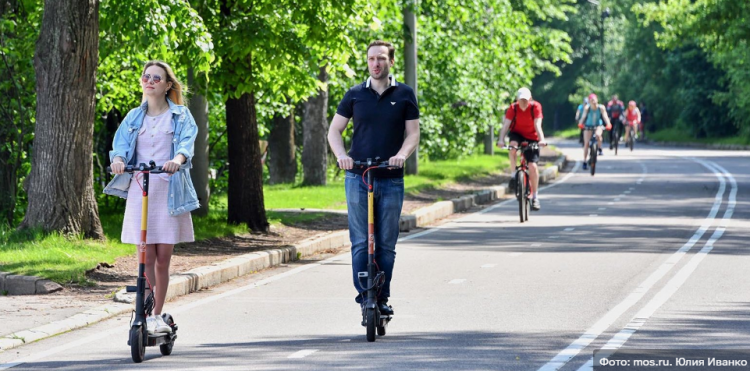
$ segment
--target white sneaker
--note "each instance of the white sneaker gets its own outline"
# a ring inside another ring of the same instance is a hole
[[[156,318],[152,315],[153,316],[148,316],[146,319],[146,324],[147,332],[149,335],[153,335],[157,327]]]
[[[159,333],[171,333],[172,331],[171,327],[165,323],[162,316],[160,315],[155,315],[155,319],[156,325],[155,331]]]

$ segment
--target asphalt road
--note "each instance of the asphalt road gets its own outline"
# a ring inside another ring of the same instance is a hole
[[[642,349],[704,349],[750,348],[750,280],[747,241],[750,236],[750,165],[747,152],[684,150],[638,146],[634,152],[604,153],[594,177],[578,169],[541,191],[542,211],[532,213],[529,222],[520,224],[514,199],[453,218],[434,229],[404,235],[398,246],[391,301],[396,313],[386,336],[368,344],[351,287],[349,253],[320,262],[292,265],[237,280],[167,304],[167,311],[173,313],[181,329],[172,356],[162,357],[157,348],[148,348],[144,364],[132,364],[127,340],[129,316],[124,316],[56,337],[0,353],[0,369],[135,370],[589,370],[593,351],[604,347]],[[570,142],[558,144],[573,160],[583,157],[577,145]]]

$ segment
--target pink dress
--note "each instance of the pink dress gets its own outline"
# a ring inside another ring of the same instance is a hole
[[[176,216],[169,216],[167,201],[169,186],[169,174],[155,174],[150,176],[148,213],[147,244],[174,244],[194,241],[193,227],[190,213],[186,213]],[[155,117],[146,115],[138,136],[136,144],[136,155],[139,163],[147,163],[151,160],[155,161],[156,165],[162,165],[170,159],[173,136],[173,127],[171,110]],[[142,195],[142,174],[135,173],[131,182],[126,203],[121,239],[122,243],[138,244],[140,240]]]

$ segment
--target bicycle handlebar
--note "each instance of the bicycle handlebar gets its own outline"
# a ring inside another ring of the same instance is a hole
[[[531,142],[533,143],[529,143],[525,146],[515,147],[517,146],[506,146],[505,149],[522,150],[529,148],[527,149],[537,149],[541,146],[546,146],[546,144],[541,144],[541,145],[537,142]]]
[[[148,165],[141,163],[137,166],[133,165],[126,165],[124,172],[128,173],[132,173],[140,171],[146,171],[152,174],[170,173],[171,172],[164,171],[162,166],[156,166],[155,161],[151,160]],[[110,166],[107,166],[106,170],[109,174],[112,172]]]

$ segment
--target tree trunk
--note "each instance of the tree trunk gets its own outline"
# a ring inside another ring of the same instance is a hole
[[[245,223],[252,231],[268,232],[269,225],[266,217],[263,194],[261,155],[259,147],[259,137],[254,97],[253,93],[246,93],[238,98],[229,98],[226,103],[226,113],[229,167],[228,196],[228,222],[234,224]]]
[[[31,171],[27,191],[29,202],[25,218],[21,227],[40,227],[47,231],[58,231],[68,234],[82,234],[87,237],[100,239],[104,238],[93,188],[93,171],[92,150],[95,109],[95,83],[98,60],[99,26],[98,16],[99,0],[46,0],[40,34],[36,47],[35,61],[37,104],[36,122]]]
[[[417,0],[405,4],[402,10],[404,26],[404,73],[405,83],[414,89],[415,96],[418,96],[417,75],[417,21],[415,13],[417,9]],[[418,174],[418,155],[419,149],[418,146],[407,159],[405,166],[405,174],[412,175]]]
[[[296,155],[296,149],[294,137],[295,122],[293,113],[290,108],[287,116],[283,116],[277,113],[273,119],[273,124],[268,137],[268,151],[269,156],[268,160],[270,177],[269,184],[288,183],[293,183],[297,172]]]
[[[318,79],[326,85],[324,89],[319,90],[317,94],[309,98],[304,105],[303,132],[303,150],[302,154],[303,176],[303,184],[308,185],[325,185],[327,178],[327,134],[329,126],[327,118],[328,94],[327,82],[329,77],[327,71],[327,65],[320,68]]]
[[[13,154],[4,147],[0,147],[0,224],[6,224],[13,227],[14,216],[14,212],[16,204],[17,177],[16,168],[13,164],[15,160]],[[3,125],[9,125],[9,124],[0,122]],[[4,142],[8,139],[4,138]]]
[[[209,136],[208,127],[208,103],[206,97],[200,93],[206,89],[196,89],[189,101],[189,107],[198,127],[198,133],[194,147],[194,156],[192,160],[193,167],[191,171],[191,175],[198,199],[200,203],[200,208],[193,211],[191,215],[200,216],[204,216],[208,214],[209,208],[209,200],[210,194],[208,169],[209,167],[209,147],[208,140]],[[188,68],[188,86],[197,86],[196,77],[192,68]],[[202,84],[206,84],[202,78],[198,77]]]
[[[494,155],[495,140],[494,133],[494,125],[491,123],[489,123],[484,138],[484,154],[490,155]]]

